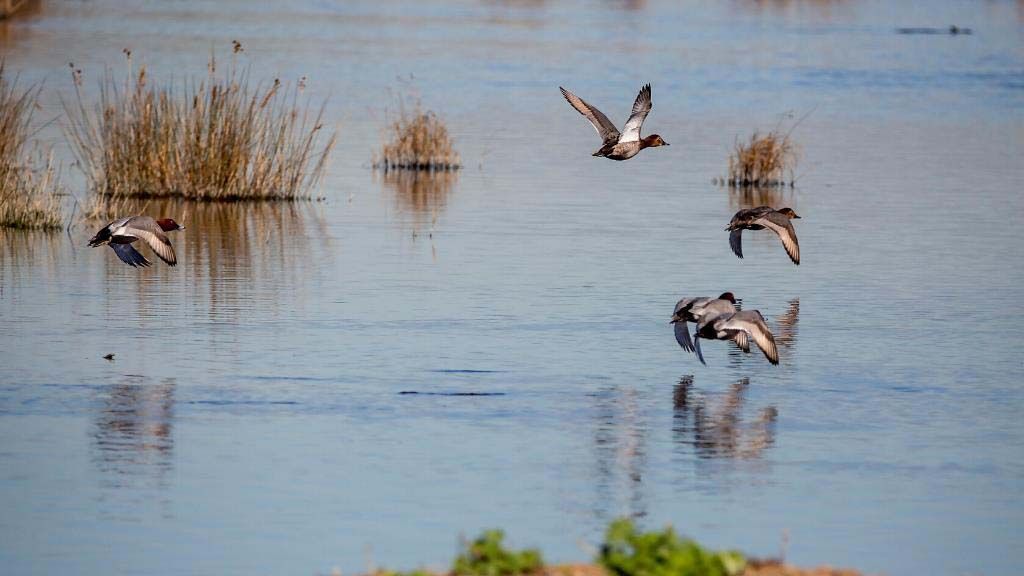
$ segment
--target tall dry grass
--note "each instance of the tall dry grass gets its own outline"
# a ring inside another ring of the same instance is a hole
[[[782,134],[775,130],[763,135],[755,131],[746,143],[737,141],[729,158],[727,183],[731,186],[778,186],[793,182],[793,172],[797,159],[796,149],[788,133]]]
[[[766,134],[755,131],[750,137],[748,143],[737,140],[728,161],[728,177],[721,180],[732,187],[768,187],[788,185],[793,186],[796,180],[794,173],[799,157],[797,145],[793,142],[791,135],[796,128],[814,112],[813,108],[790,125],[785,131],[782,125],[794,117],[792,111],[783,114],[776,126]]]
[[[20,91],[17,86],[17,77],[11,79],[4,63],[0,60],[0,227],[32,229],[60,229],[63,219],[60,199],[58,195],[61,191],[59,173],[51,152],[31,143],[33,113],[38,105],[40,86],[34,86]]]
[[[200,200],[291,200],[309,197],[323,175],[325,164],[336,139],[336,133],[325,134],[323,119],[324,105],[312,110],[309,99],[302,96],[304,79],[292,85],[276,79],[269,83],[252,83],[248,69],[240,69],[233,59],[224,72],[219,74],[216,60],[211,56],[207,78],[176,83],[151,79],[144,66],[133,71],[128,51],[129,71],[123,81],[117,81],[109,70],[101,81],[99,103],[90,107],[83,92],[81,71],[72,68],[76,99],[63,103],[69,120],[65,133],[94,194],[113,197],[181,197]]]
[[[458,170],[461,166],[461,161],[445,124],[435,113],[423,110],[418,100],[410,111],[402,101],[399,106],[399,113],[397,118],[389,124],[385,135],[386,139],[379,154],[374,156],[373,167],[385,170],[403,170],[440,171]]]

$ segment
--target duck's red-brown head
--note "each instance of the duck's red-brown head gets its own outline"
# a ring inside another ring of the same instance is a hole
[[[641,148],[664,146],[668,146],[669,145],[661,136],[656,134],[652,134],[645,137],[641,140]]]
[[[724,300],[726,300],[735,305],[736,301],[736,300],[732,292],[724,292],[717,298]]]
[[[786,216],[790,219],[799,219],[801,218],[793,209],[786,207],[776,211]]]
[[[175,220],[168,218],[164,218],[155,221],[160,226],[162,230],[166,232],[179,230],[183,230],[186,228],[175,221]]]

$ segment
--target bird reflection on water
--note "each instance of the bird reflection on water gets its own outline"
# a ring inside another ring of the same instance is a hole
[[[794,298],[789,301],[787,311],[778,316],[774,324],[774,335],[778,346],[782,349],[792,349],[796,342],[797,334],[797,327],[800,311],[800,302],[799,298]]]
[[[694,391],[692,375],[682,376],[673,391],[673,435],[677,445],[692,446],[699,458],[757,459],[775,443],[775,424],[779,411],[772,405],[760,409],[752,421],[744,422],[744,396],[749,385],[749,378],[743,378],[731,385],[726,393],[719,398],[710,398],[705,394]]]
[[[594,442],[596,470],[595,478],[596,494],[594,514],[604,522],[622,516],[640,518],[647,515],[647,504],[643,481],[647,462],[646,448],[649,426],[641,411],[639,392],[633,388],[622,389],[615,387],[602,390],[593,394],[595,415]]]
[[[786,361],[792,354],[795,348],[798,334],[797,328],[800,314],[800,298],[794,298],[788,301],[786,311],[776,317],[769,325],[773,333],[780,357],[780,366],[784,368],[790,366]],[[734,368],[739,368],[747,354],[735,346],[729,346],[727,350],[729,365]],[[742,310],[742,299],[737,299],[736,308]]]
[[[104,481],[112,487],[141,486],[164,488],[173,467],[173,428],[175,397],[175,379],[167,378],[156,384],[149,383],[144,377],[127,377],[125,382],[112,385],[105,389],[96,412],[92,433],[92,459],[103,474]]]

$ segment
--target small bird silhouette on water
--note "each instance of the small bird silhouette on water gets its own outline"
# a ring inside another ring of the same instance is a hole
[[[110,361],[113,361],[115,356],[115,354],[113,353],[109,353],[105,355],[104,354],[103,359]]]
[[[761,206],[756,208],[740,210],[733,217],[725,230],[731,232],[729,239],[730,245],[737,257],[743,259],[741,239],[742,230],[746,229],[753,230],[769,229],[778,235],[782,242],[784,248],[794,264],[799,265],[800,261],[800,252],[797,236],[790,220],[801,218],[790,207],[775,210],[768,206]]]
[[[171,218],[156,220],[148,216],[132,216],[113,221],[97,232],[89,242],[90,248],[106,244],[110,246],[121,261],[133,267],[139,266],[146,267],[153,264],[133,247],[132,243],[140,239],[151,248],[157,256],[171,266],[176,266],[176,256],[166,232],[186,229]]]
[[[593,155],[621,161],[632,158],[645,148],[670,145],[655,133],[641,139],[640,134],[642,125],[652,108],[650,83],[641,89],[634,103],[631,114],[621,133],[609,119],[599,110],[564,88],[560,87],[562,94],[571,105],[592,123],[604,143]]]

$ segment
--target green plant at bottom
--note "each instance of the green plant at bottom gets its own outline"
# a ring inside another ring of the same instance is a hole
[[[600,554],[599,561],[610,573],[619,576],[734,576],[741,573],[745,566],[745,557],[737,551],[718,552],[706,549],[694,541],[679,537],[670,526],[662,531],[640,532],[629,519],[620,519],[610,524]]]
[[[487,530],[469,544],[466,550],[455,559],[451,573],[458,576],[507,576],[529,574],[537,572],[542,568],[543,562],[540,552],[535,549],[526,549],[519,551],[506,550],[501,544],[505,534],[500,530]]]

